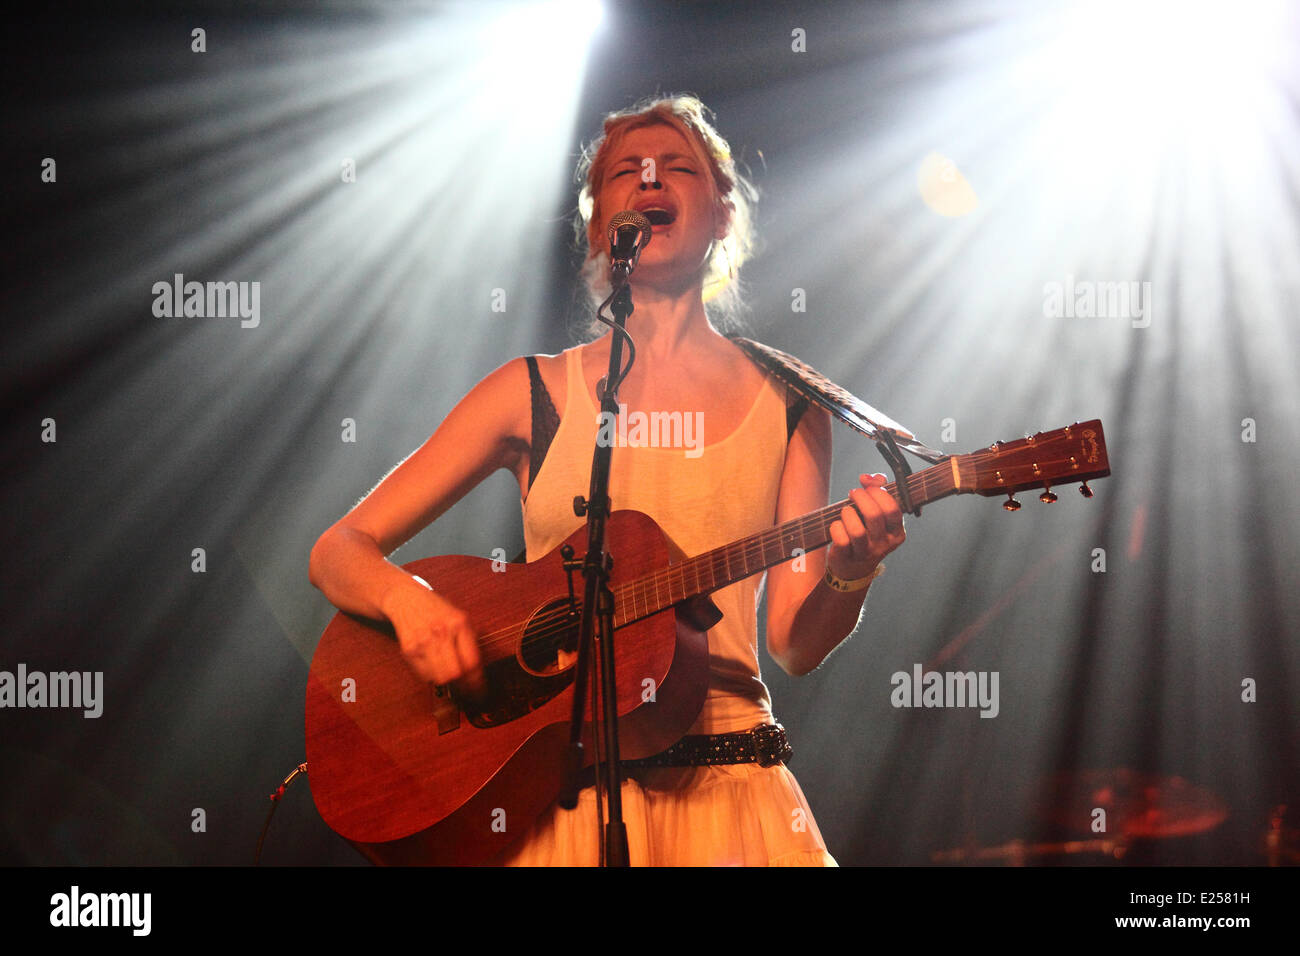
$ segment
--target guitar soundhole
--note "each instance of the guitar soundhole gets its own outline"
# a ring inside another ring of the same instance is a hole
[[[457,699],[458,703],[470,724],[479,729],[497,727],[522,717],[548,703],[573,682],[579,617],[568,614],[568,603],[566,599],[551,602],[536,611],[526,625],[514,657],[500,659],[487,666],[486,675],[489,692],[479,699]]]
[[[525,672],[537,677],[553,677],[566,671],[576,663],[580,616],[570,612],[568,599],[559,599],[542,606],[529,620],[516,652],[518,661]]]

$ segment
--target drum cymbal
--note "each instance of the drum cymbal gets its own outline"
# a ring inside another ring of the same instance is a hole
[[[996,846],[980,846],[976,845],[932,851],[930,858],[933,863],[973,863],[1001,862],[1011,866],[1021,866],[1043,862],[1053,857],[1071,857],[1077,855],[1087,855],[1109,857],[1119,860],[1123,858],[1126,848],[1122,840],[1095,839],[1059,842],[1043,842],[1031,843],[1018,839]]]
[[[1180,776],[1159,776],[1118,768],[1057,773],[1047,778],[1043,792],[1047,795],[1040,811],[1041,817],[1070,830],[1091,833],[1096,809],[1105,810],[1107,833],[1128,838],[1168,838],[1203,833],[1219,825],[1229,816],[1226,803],[1207,788],[1193,784]]]

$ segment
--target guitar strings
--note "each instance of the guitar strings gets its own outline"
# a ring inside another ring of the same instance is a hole
[[[676,602],[657,600],[669,579],[683,580],[688,566],[695,565],[698,581],[700,564],[708,564],[711,578],[716,582],[718,566],[722,566],[724,577],[728,574],[732,561],[725,547],[686,560],[678,564],[623,583],[614,589],[616,612],[632,609],[631,614],[624,614],[623,626],[662,610]],[[515,623],[484,634],[479,642],[481,648],[493,648],[498,645],[513,644],[521,629],[525,629],[524,642],[535,643],[566,633],[573,625],[574,617],[567,606],[541,613],[527,622]],[[783,533],[787,536],[797,532],[801,537],[820,526],[825,533],[827,512],[837,510],[836,504],[802,517]],[[741,557],[747,568],[749,557],[762,557],[766,548],[760,539],[773,536],[778,529],[774,528],[761,533],[755,541],[734,554]],[[642,614],[634,610],[638,604],[646,609]],[[575,602],[576,608],[579,612],[582,606]],[[529,624],[538,625],[529,630]]]
[[[753,536],[750,543],[738,550],[729,544],[627,582],[614,589],[616,612],[631,609],[621,627],[663,610],[677,602],[663,599],[663,591],[671,598],[674,584],[680,584],[685,595],[688,573],[694,572],[697,586],[702,583],[702,570],[707,569],[716,591],[717,569],[721,566],[724,578],[730,575],[733,557],[740,557],[748,576],[788,559],[783,558],[748,571],[750,557],[764,563],[769,545],[780,546],[781,539],[799,536],[802,540],[811,529],[824,536],[842,508],[851,505],[851,499],[845,499]],[[521,643],[535,644],[568,633],[574,625],[576,615],[567,606],[544,612],[536,617],[485,633],[478,642],[482,649],[493,649],[502,645],[512,645],[522,630],[524,634]],[[944,491],[951,477],[951,466],[945,463],[906,477],[909,494],[920,493],[926,504],[938,498],[930,493],[937,488]],[[977,467],[991,459],[1005,457],[1006,451],[984,450],[959,457]],[[1067,459],[1055,459],[1043,463],[1050,469]],[[898,484],[890,482],[883,488],[892,495]],[[580,613],[581,605],[575,602],[574,612]],[[645,609],[641,614],[635,610],[638,604]]]
[[[722,567],[724,577],[730,574],[733,556],[740,557],[746,570],[751,557],[763,560],[770,544],[779,544],[781,538],[797,536],[804,539],[809,530],[817,530],[824,537],[842,508],[851,505],[851,499],[844,499],[783,525],[761,532],[751,543],[738,551],[725,546],[625,583],[615,589],[616,608],[634,608],[622,626],[664,609],[675,602],[660,598],[665,589],[671,599],[673,582],[684,582],[689,570],[694,569],[697,583],[701,582],[701,567],[706,566],[711,579],[716,583],[718,566]],[[534,644],[568,632],[574,623],[574,617],[566,607],[546,612],[526,622],[513,624],[484,634],[479,645],[485,648],[514,643],[521,629],[527,630],[530,622],[536,626],[524,635],[523,642]],[[929,492],[931,484],[940,482],[951,473],[939,468],[908,476],[909,491]],[[634,609],[639,604],[646,610],[639,615]],[[893,482],[884,487],[892,494]],[[745,575],[759,573],[760,567]]]
[[[748,570],[749,559],[753,556],[764,562],[769,545],[778,544],[781,538],[803,537],[813,527],[820,525],[823,535],[826,530],[825,519],[849,503],[850,498],[812,513],[792,523],[761,533],[748,545],[737,551],[727,546],[625,583],[615,590],[616,602],[625,608],[631,607],[632,611],[624,625],[671,606],[674,584],[680,584],[685,594],[685,581],[693,569],[698,587],[702,582],[701,567],[707,565],[711,579],[716,583],[717,567],[722,563],[725,576],[729,575],[733,556],[741,557],[748,575],[763,569]],[[533,632],[525,634],[524,641],[534,643],[568,632],[572,626],[573,617],[567,609],[557,609],[532,618]],[[528,628],[527,622],[488,632],[481,643],[485,648],[514,641],[521,627]],[[907,477],[910,491],[930,492],[933,478],[940,479],[948,474],[940,467]],[[963,456],[974,463],[997,455],[994,451]],[[646,610],[638,615],[635,608],[639,602]],[[884,487],[892,493],[892,483]],[[666,589],[668,598],[660,593]]]
[[[804,540],[809,531],[818,531],[822,537],[827,536],[830,521],[835,520],[841,508],[849,505],[852,499],[845,499],[777,527],[759,533],[750,544],[738,550],[725,546],[625,583],[615,589],[616,608],[633,609],[623,622],[623,626],[671,606],[674,601],[662,599],[661,594],[665,589],[671,599],[673,582],[684,582],[690,569],[694,570],[697,583],[701,582],[701,567],[707,567],[711,580],[716,583],[718,568],[722,568],[724,577],[729,576],[734,557],[739,557],[747,570],[750,558],[764,559],[771,543],[779,546],[781,539],[797,536]],[[514,643],[521,629],[526,631],[522,642],[534,644],[568,632],[574,624],[574,617],[566,606],[543,613],[527,622],[517,623],[487,633],[480,639],[480,647],[489,648]],[[921,486],[918,490],[928,490],[929,470],[909,477],[909,489],[914,483]],[[638,604],[646,609],[639,614],[634,610]],[[761,567],[744,575],[757,574]],[[765,566],[780,563],[779,559]],[[529,631],[529,623],[536,625]]]

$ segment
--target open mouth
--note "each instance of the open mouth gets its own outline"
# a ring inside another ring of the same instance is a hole
[[[674,223],[677,217],[677,211],[676,204],[667,197],[644,197],[633,208],[647,218],[651,224],[652,228],[664,228]]]

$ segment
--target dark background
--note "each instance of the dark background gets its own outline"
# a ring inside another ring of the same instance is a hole
[[[427,436],[475,381],[514,355],[567,348],[575,318],[572,166],[604,114],[657,90],[699,93],[763,192],[758,225],[766,247],[747,269],[750,335],[795,353],[945,450],[957,452],[1094,417],[1104,420],[1113,472],[1090,502],[1063,488],[1060,503],[1006,514],[993,499],[960,498],[926,510],[872,592],[863,628],[814,675],[791,680],[765,658],[764,676],[796,747],[795,771],[841,864],[925,864],[938,849],[1090,836],[1043,818],[1052,773],[1125,768],[1207,787],[1229,812],[1212,832],[1132,846],[1128,862],[1258,864],[1273,809],[1300,799],[1296,567],[1297,551],[1297,245],[1296,57],[1274,79],[1291,125],[1267,125],[1265,176],[1235,178],[1187,141],[1152,145],[1108,130],[1105,114],[1072,117],[1070,93],[1092,82],[1086,63],[1029,74],[1062,29],[1034,3],[612,4],[589,52],[478,50],[465,31],[500,5],[265,2],[233,8],[205,3],[58,8],[5,30],[4,530],[2,669],[104,671],[104,716],[61,710],[0,710],[0,864],[248,864],[272,789],[303,757],[303,694],[311,651],[334,610],[306,579],[314,539]],[[517,487],[496,474],[394,557],[521,549]],[[956,643],[962,650],[942,667],[1000,672],[1001,714],[891,708],[890,677]],[[151,285],[180,271],[188,278],[261,281],[261,321],[155,318]],[[1044,317],[1043,287],[1066,277],[1153,283],[1153,323]],[[304,784],[290,789],[267,840],[267,864],[356,864],[362,860],[323,824]],[[929,210],[916,189],[920,161],[934,149],[953,158],[981,198],[972,215],[949,219]],[[837,425],[835,497],[883,464],[867,441]],[[541,83],[532,71],[557,57],[586,63],[569,85]],[[1082,146],[1103,150],[1088,181],[1070,174]],[[339,183],[339,157],[357,158],[358,183]],[[508,289],[507,314],[489,311],[490,289]],[[57,184],[39,180],[45,156],[57,159]],[[207,53],[190,52],[193,27],[207,30]],[[57,443],[39,440],[45,417],[57,421]],[[339,441],[345,417],[357,421],[358,441]],[[792,289],[806,290],[808,311],[791,312]],[[806,30],[807,53],[791,51],[793,28]],[[1241,441],[1243,418],[1257,422],[1257,442]],[[195,547],[206,549],[206,572],[190,570]],[[1258,702],[1241,701],[1245,678],[1258,684]],[[1248,154],[1225,132],[1223,157]],[[194,808],[206,811],[206,832],[190,829]],[[547,136],[520,135],[521,114]]]

